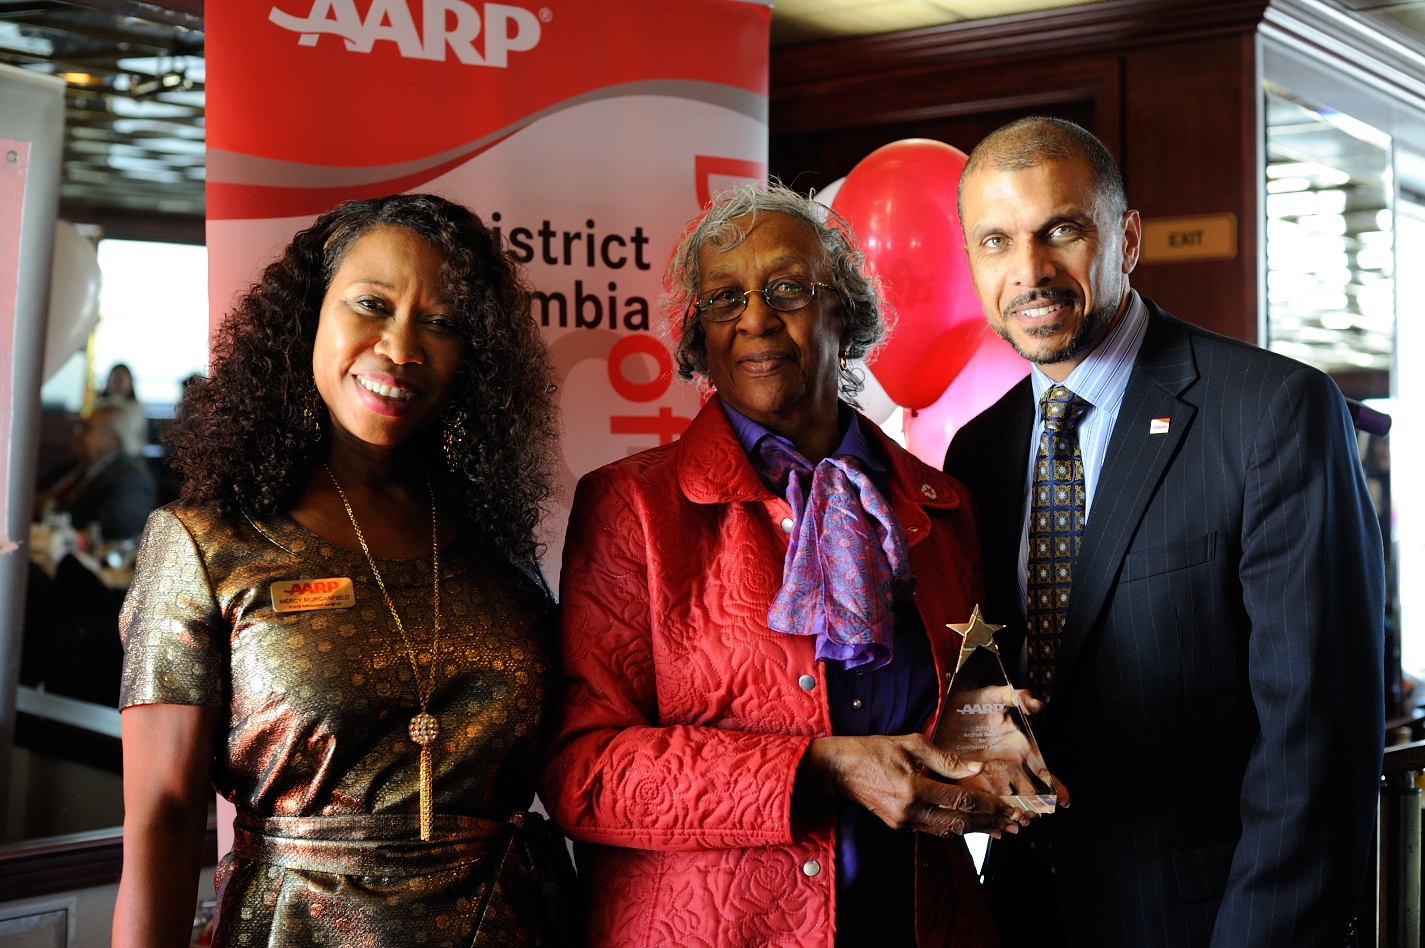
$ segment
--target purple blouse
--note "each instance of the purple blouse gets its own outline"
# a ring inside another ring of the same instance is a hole
[[[838,945],[914,946],[914,835],[892,829],[859,805],[844,802],[839,813],[836,846],[837,903],[836,922]],[[832,734],[851,736],[917,734],[936,708],[938,678],[925,628],[912,600],[896,603],[891,661],[873,670],[845,670],[839,660],[824,662]],[[842,403],[837,417],[844,437],[833,455],[853,458],[884,497],[889,497],[889,468],[866,439],[854,410]],[[749,457],[764,438],[783,439],[723,403],[723,409]]]

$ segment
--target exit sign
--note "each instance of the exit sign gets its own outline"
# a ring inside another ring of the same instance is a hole
[[[1141,262],[1146,263],[1167,263],[1236,258],[1237,250],[1237,220],[1234,213],[1223,213],[1186,217],[1144,219],[1142,224]]]

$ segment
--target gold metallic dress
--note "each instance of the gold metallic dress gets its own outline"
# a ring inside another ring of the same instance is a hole
[[[409,658],[364,558],[327,542],[286,517],[223,517],[204,506],[180,501],[150,516],[121,620],[125,659],[121,706],[157,703],[224,707],[229,714],[214,761],[214,785],[238,807],[234,851],[219,868],[219,946],[440,946],[569,944],[573,924],[569,870],[560,836],[537,816],[527,814],[538,770],[543,709],[553,684],[553,605],[544,590],[516,569],[459,541],[441,553],[443,626],[430,710],[441,722],[434,750],[435,830],[431,843],[418,839],[418,747],[409,740],[408,722],[419,711]],[[430,560],[377,560],[426,673],[432,614]],[[270,590],[273,583],[346,577],[354,581],[354,607],[275,613]]]

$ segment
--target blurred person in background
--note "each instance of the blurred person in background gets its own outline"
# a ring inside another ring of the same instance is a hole
[[[131,456],[139,456],[148,442],[148,420],[145,408],[137,399],[132,372],[127,364],[118,362],[110,369],[104,390],[96,400],[95,404],[112,408],[116,412],[115,428],[120,436],[124,451]]]
[[[128,453],[124,447],[124,434],[130,424],[121,408],[101,403],[85,418],[76,423],[72,445],[75,457],[73,466],[37,498],[36,510],[42,515],[50,512],[67,513],[76,529],[82,530],[92,523],[98,523],[104,539],[115,540],[138,537],[150,512],[157,506],[157,489],[154,479],[143,460]]]
[[[101,404],[75,424],[72,440],[73,464],[37,498],[36,510],[44,524],[40,535],[49,539],[31,549],[21,681],[61,694],[114,708],[119,692],[121,653],[117,640],[118,615],[127,575],[126,568],[116,571],[105,566],[126,567],[149,513],[157,506],[157,485],[144,459],[128,454],[122,445],[123,412],[118,406]]]

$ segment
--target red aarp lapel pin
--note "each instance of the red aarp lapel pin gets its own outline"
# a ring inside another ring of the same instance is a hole
[[[1171,418],[1156,418],[1150,420],[1150,427],[1149,431],[1150,435],[1159,435],[1168,433],[1170,426]]]

